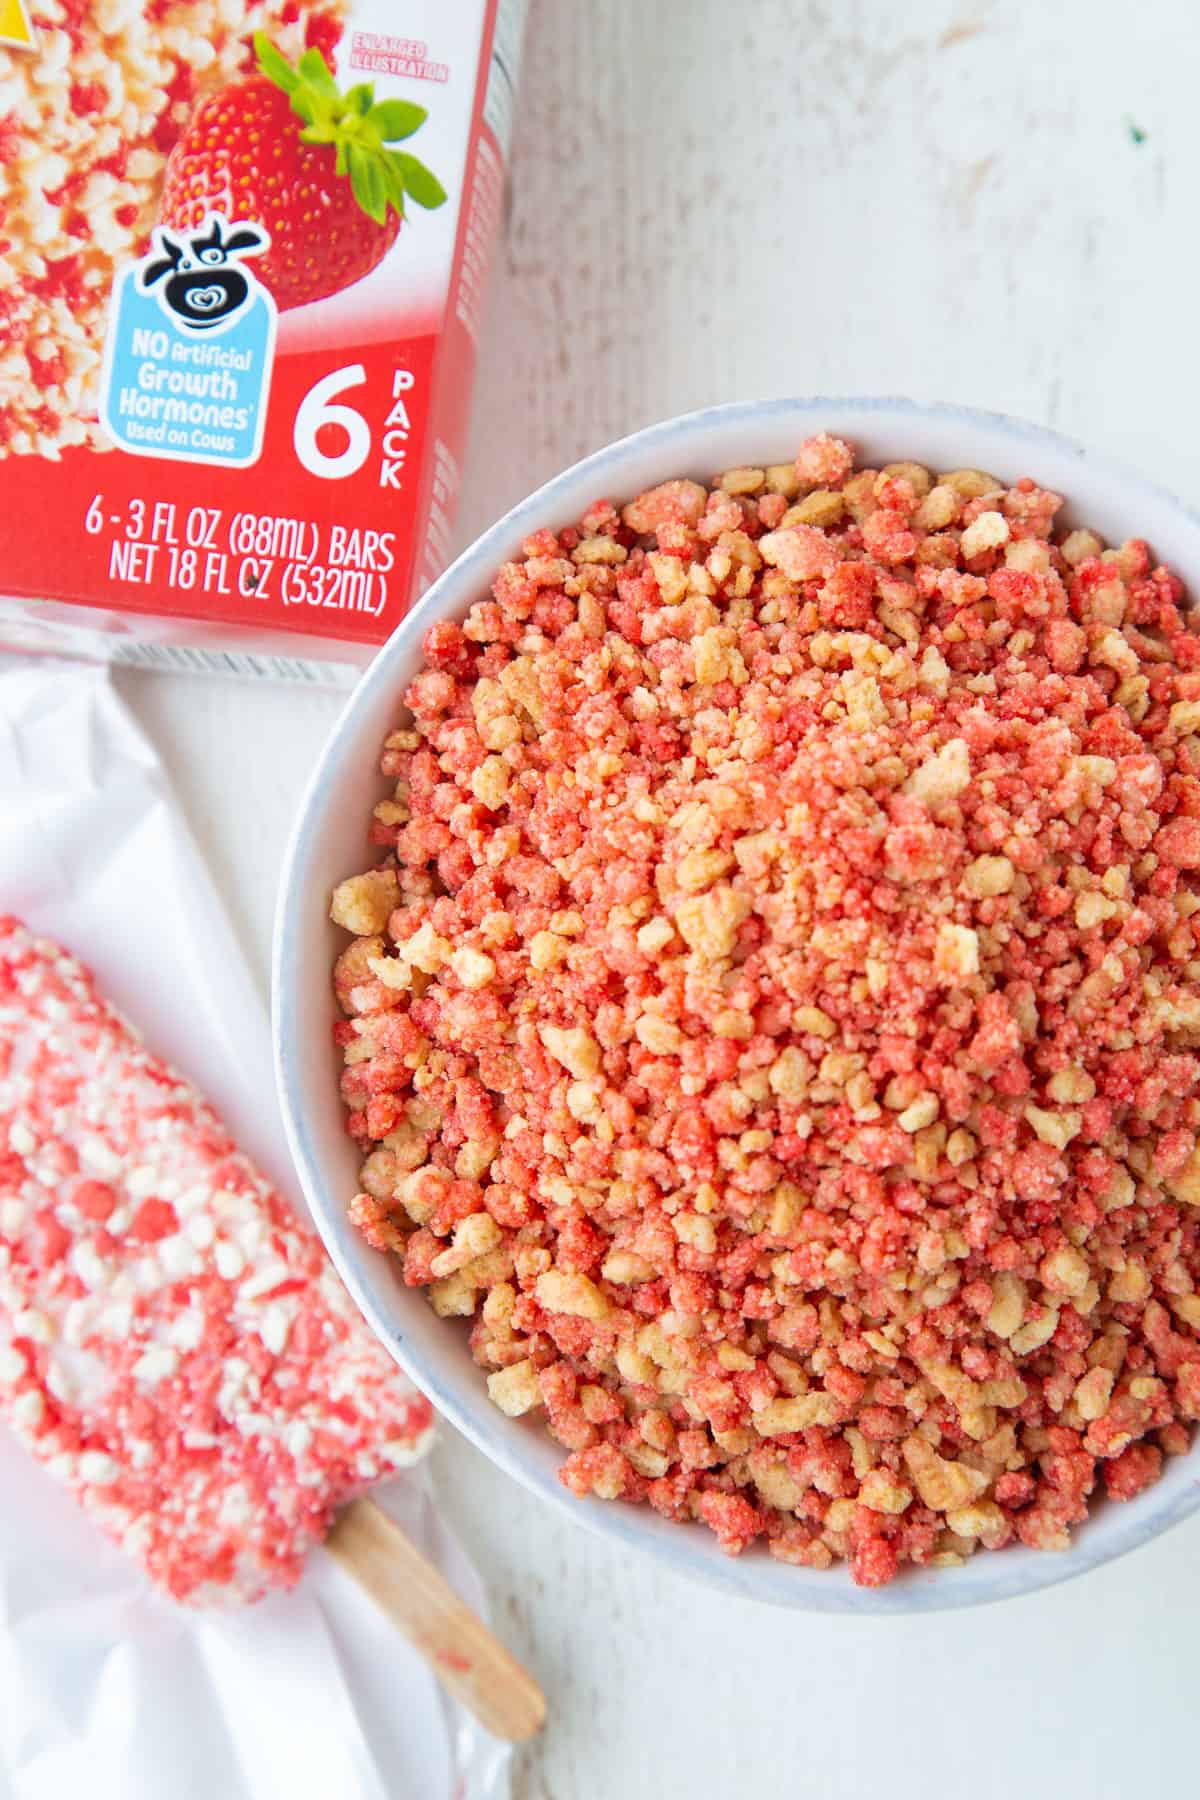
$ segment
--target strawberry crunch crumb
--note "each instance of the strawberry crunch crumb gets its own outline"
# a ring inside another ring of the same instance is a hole
[[[511,1416],[539,1411],[568,1452],[561,1478],[574,1493],[647,1503],[672,1520],[701,1519],[731,1554],[761,1540],[782,1561],[821,1568],[846,1558],[857,1583],[883,1585],[905,1564],[955,1566],[980,1547],[1064,1548],[1095,1494],[1132,1499],[1187,1445],[1200,1409],[1200,638],[1183,612],[1183,586],[1137,538],[1108,550],[1090,530],[1054,531],[1060,496],[965,468],[937,476],[911,462],[856,470],[849,445],[819,435],[788,464],[663,483],[620,509],[598,502],[574,529],[533,534],[463,624],[437,623],[381,763],[395,793],[376,807],[370,836],[386,860],[335,890],[331,915],[356,937],[335,966],[348,1123],[365,1156],[351,1214],[370,1243],[395,1253],[440,1315],[465,1317],[494,1403]]]
[[[97,993],[89,974],[64,952],[10,920],[0,920],[0,1412],[36,1457],[74,1492],[87,1512],[175,1598],[197,1602],[248,1600],[297,1580],[305,1551],[325,1533],[336,1508],[378,1478],[414,1460],[430,1442],[431,1408],[405,1382],[358,1316],[312,1235],[242,1155],[197,1092],[150,1053]]]

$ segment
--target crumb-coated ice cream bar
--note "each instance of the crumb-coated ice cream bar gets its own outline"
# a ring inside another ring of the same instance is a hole
[[[90,973],[72,956],[11,919],[0,920],[0,1412],[38,1459],[69,1486],[92,1517],[176,1598],[195,1602],[252,1599],[297,1579],[305,1552],[325,1534],[339,1506],[420,1454],[430,1438],[431,1412],[362,1323],[313,1235],[241,1152],[197,1091],[150,1051],[98,992]]]

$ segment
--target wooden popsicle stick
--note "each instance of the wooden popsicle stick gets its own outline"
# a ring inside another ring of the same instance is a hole
[[[444,1578],[382,1509],[368,1499],[359,1499],[340,1512],[326,1541],[326,1548],[359,1583],[400,1632],[411,1642],[443,1684],[495,1736],[515,1743],[539,1732],[545,1719],[545,1699],[539,1687],[479,1619],[461,1601]]]

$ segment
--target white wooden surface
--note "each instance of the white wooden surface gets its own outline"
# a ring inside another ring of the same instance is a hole
[[[1200,441],[1195,416],[1200,43],[1188,0],[658,0],[534,0],[508,231],[494,281],[463,520],[464,537],[576,455],[650,419],[719,399],[789,392],[904,392],[992,406],[1055,425],[1200,499]],[[547,1734],[518,1761],[515,1800],[653,1800],[783,1794],[850,1800],[869,1794],[1119,1800],[1195,1787],[1195,1622],[1200,1613],[1200,1522],[1080,1584],[978,1614],[879,1624],[784,1615],[704,1594],[616,1553],[539,1507],[447,1431],[438,1457],[446,1504],[492,1584],[500,1622],[551,1694]],[[338,702],[327,694],[128,675],[122,685],[163,751],[264,983],[277,865],[294,800]]]

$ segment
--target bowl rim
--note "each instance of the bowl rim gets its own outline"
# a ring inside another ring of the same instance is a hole
[[[723,403],[657,421],[598,448],[550,478],[509,509],[460,553],[395,627],[349,695],[329,733],[303,792],[287,843],[277,896],[272,955],[272,1033],[276,1081],[289,1151],[315,1223],[344,1284],[380,1341],[446,1419],[507,1475],[582,1527],[716,1589],[761,1602],[815,1612],[892,1616],[970,1607],[1054,1587],[1144,1545],[1200,1509],[1200,1472],[1174,1492],[1159,1482],[1118,1512],[1106,1503],[1106,1527],[1093,1541],[1081,1526],[1066,1552],[976,1556],[957,1569],[911,1571],[880,1589],[855,1588],[831,1571],[815,1571],[750,1557],[726,1558],[707,1534],[673,1528],[680,1542],[666,1542],[644,1529],[644,1509],[576,1498],[520,1452],[521,1430],[487,1430],[497,1417],[481,1382],[471,1404],[463,1403],[437,1367],[398,1332],[355,1265],[360,1245],[352,1242],[306,1118],[297,1018],[308,853],[342,750],[357,739],[356,725],[397,684],[393,671],[432,622],[461,610],[468,593],[484,593],[511,545],[555,515],[559,502],[585,479],[596,478],[595,495],[605,492],[610,466],[637,451],[662,450],[662,481],[679,472],[687,452],[670,457],[678,441],[750,423],[797,425],[797,441],[838,414],[838,430],[916,419],[962,425],[965,436],[984,432],[1035,458],[1040,451],[1076,460],[1098,478],[1121,483],[1133,512],[1142,499],[1164,507],[1196,532],[1200,562],[1200,515],[1171,492],[1055,431],[1003,413],[952,403],[860,395],[783,398]]]

